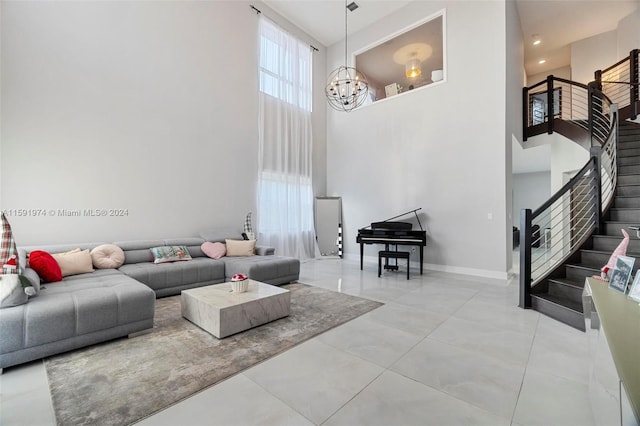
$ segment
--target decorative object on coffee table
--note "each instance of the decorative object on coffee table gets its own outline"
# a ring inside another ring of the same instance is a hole
[[[247,279],[248,277],[244,274],[233,274],[231,281],[232,291],[235,293],[239,293],[246,292],[248,288],[249,281]]]

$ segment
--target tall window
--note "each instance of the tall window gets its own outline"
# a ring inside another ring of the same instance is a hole
[[[315,244],[313,220],[311,103],[312,97],[311,81],[312,55],[310,47],[261,15],[259,34],[259,89],[259,159],[258,196],[258,232],[262,244],[273,246],[279,254],[304,259],[315,257]]]
[[[273,97],[311,112],[311,103],[312,93],[311,86],[312,74],[311,70],[312,58],[310,46],[297,39],[264,18],[261,18],[262,27],[260,37],[260,91]]]

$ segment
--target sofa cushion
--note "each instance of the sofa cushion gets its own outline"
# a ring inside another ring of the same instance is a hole
[[[233,275],[241,273],[247,275],[250,279],[276,285],[297,281],[299,277],[300,267],[300,261],[294,258],[271,255],[267,256],[233,257],[224,257],[220,260],[225,263],[225,277],[226,281],[230,281]]]
[[[93,265],[98,269],[118,269],[124,262],[125,258],[124,251],[116,245],[112,244],[106,244],[93,248],[90,253]]]
[[[31,269],[35,270],[44,283],[55,282],[62,280],[62,274],[61,269],[58,263],[48,252],[41,250],[35,250],[29,253],[29,265]]]
[[[155,265],[156,264],[165,263],[179,261],[187,261],[192,259],[186,246],[160,246],[158,247],[153,247],[149,250],[151,250]]]
[[[0,353],[5,353],[61,340],[114,327],[152,318],[154,314],[155,294],[145,285],[115,270],[106,269],[87,274],[81,274],[68,277],[55,285],[43,286],[38,297],[30,299],[29,303],[19,306],[0,310],[0,333],[3,337],[0,341]]]
[[[135,240],[131,241],[114,242],[114,244],[122,248],[125,254],[125,260],[124,265],[129,264],[147,262],[153,262],[153,257],[150,248],[165,245],[163,240]]]
[[[256,240],[234,240],[228,239],[225,241],[226,249],[226,256],[230,257],[239,256],[253,256],[255,253],[255,248]]]
[[[53,258],[56,260],[60,267],[63,277],[79,274],[93,272],[93,265],[90,253],[88,249],[84,250],[78,248],[76,249],[61,253],[56,253],[52,254]]]
[[[209,257],[214,259],[218,259],[222,257],[226,254],[226,248],[225,244],[218,242],[211,242],[207,241],[202,244],[201,249],[203,253]]]
[[[187,288],[223,282],[225,275],[225,265],[221,260],[217,260],[206,257],[199,257],[187,262],[180,262],[156,264],[149,262],[134,263],[121,266],[118,270],[135,279],[145,284],[155,291],[163,296],[180,293],[180,288]],[[175,291],[167,292],[160,292],[165,289],[176,289]]]
[[[179,238],[167,239],[163,240],[164,244],[162,245],[171,246],[186,246],[192,258],[195,257],[203,257],[207,256],[201,251],[201,244],[206,241],[202,238],[190,237],[185,238]]]

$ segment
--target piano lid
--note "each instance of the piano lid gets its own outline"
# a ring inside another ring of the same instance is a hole
[[[408,222],[390,221],[384,221],[382,222],[371,222],[371,229],[378,229],[399,230],[412,230],[412,224]]]
[[[396,222],[392,220],[411,213],[414,213],[421,230],[423,230],[422,226],[417,213],[421,208],[416,209],[412,210],[390,218],[380,222],[372,222],[370,226],[373,229],[379,229],[402,230],[408,230],[412,229],[412,224],[408,222]],[[362,230],[368,228],[368,227],[359,229]]]

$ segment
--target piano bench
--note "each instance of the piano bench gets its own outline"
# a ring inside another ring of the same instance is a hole
[[[409,280],[409,276],[410,262],[409,260],[410,256],[410,252],[400,251],[379,251],[378,262],[378,277],[382,276],[381,275],[382,263],[382,259],[388,259],[392,258],[397,260],[401,258],[407,260],[407,280]]]

